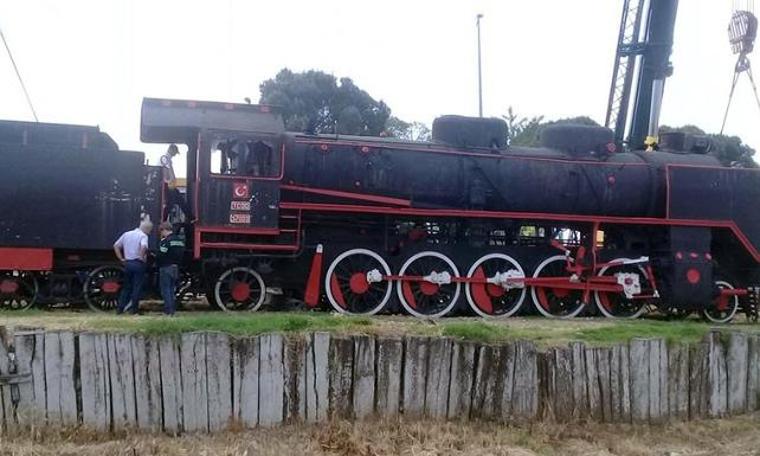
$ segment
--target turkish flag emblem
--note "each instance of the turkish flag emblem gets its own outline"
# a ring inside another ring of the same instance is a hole
[[[250,196],[249,185],[245,182],[235,182],[233,185],[233,199],[248,199]]]

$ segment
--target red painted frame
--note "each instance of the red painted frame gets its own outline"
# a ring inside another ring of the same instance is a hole
[[[290,209],[307,211],[343,213],[363,213],[430,217],[483,218],[501,218],[543,221],[578,222],[587,223],[640,225],[675,226],[690,226],[727,229],[731,230],[740,242],[755,260],[760,264],[760,254],[733,221],[722,221],[691,219],[677,219],[642,217],[592,216],[544,213],[490,211],[455,209],[429,209],[398,207],[353,205],[317,203],[303,203],[282,201],[280,205],[280,209]]]
[[[37,271],[50,271],[53,267],[53,249],[49,248],[26,248],[0,247],[0,270]]]

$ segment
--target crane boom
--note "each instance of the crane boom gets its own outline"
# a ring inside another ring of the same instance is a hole
[[[674,28],[678,4],[678,0],[624,0],[623,10],[616,53],[605,124],[614,131],[616,141],[626,144],[631,147],[639,147],[644,145],[648,137],[656,137],[660,108],[665,79],[673,72],[669,59],[672,49]]]

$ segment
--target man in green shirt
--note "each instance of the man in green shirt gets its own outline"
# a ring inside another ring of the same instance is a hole
[[[158,252],[156,259],[159,270],[159,281],[161,293],[164,303],[164,313],[170,316],[175,314],[175,296],[177,283],[179,279],[179,269],[184,255],[185,245],[183,240],[173,233],[172,223],[164,222],[160,225],[159,230],[161,239],[159,243]]]

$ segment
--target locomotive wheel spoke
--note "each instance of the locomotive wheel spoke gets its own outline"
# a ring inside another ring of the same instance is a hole
[[[333,308],[340,313],[362,315],[372,315],[381,311],[389,300],[392,286],[389,281],[369,282],[366,274],[375,270],[384,276],[390,275],[390,270],[387,264],[379,254],[367,249],[352,249],[342,253],[331,262],[325,277],[325,289],[328,300]]]
[[[88,307],[96,311],[108,311],[116,309],[123,284],[123,269],[118,266],[106,265],[108,266],[101,266],[90,272],[85,281],[83,288],[83,294]],[[108,291],[105,286],[107,283],[113,286],[112,290]]]
[[[260,274],[256,271],[247,267],[234,267],[222,273],[216,281],[213,291],[213,296],[214,302],[222,311],[256,311],[263,303],[266,296],[266,290],[264,282]]]
[[[704,309],[702,313],[704,318],[712,322],[721,324],[730,322],[735,316],[739,308],[739,296],[717,296],[714,300],[711,306]],[[719,279],[715,281],[715,286],[719,289],[734,289],[735,287],[727,281]]]
[[[583,300],[583,291],[561,288],[555,288],[543,286],[532,286],[531,291],[532,299],[537,310],[543,315],[550,318],[573,318],[582,312],[585,307]],[[566,269],[566,257],[563,255],[558,255],[547,258],[539,265],[533,275],[534,278],[561,278],[569,280],[570,276]]]
[[[36,277],[31,273],[20,271],[10,271],[5,273],[0,274],[0,283],[6,283],[13,287],[13,291],[4,292],[0,291],[0,305],[4,308],[12,310],[25,310],[32,307],[35,303],[38,297],[39,287]]]
[[[402,280],[397,283],[397,293],[402,306],[412,315],[424,318],[435,318],[443,316],[450,312],[456,304],[461,290],[461,284],[457,282],[443,283],[435,283],[423,280]],[[446,256],[438,252],[430,251],[422,251],[409,258],[400,269],[399,275],[411,277],[425,277],[434,273],[441,274],[445,272],[453,278],[460,276],[458,270],[453,262]]]
[[[465,286],[467,301],[474,312],[484,317],[508,317],[517,313],[522,306],[527,292],[525,287],[521,288],[517,287],[506,289],[500,285],[468,282]],[[516,271],[524,277],[524,271],[518,262],[513,258],[505,254],[497,253],[491,253],[483,256],[474,263],[468,273],[467,278],[477,278],[483,280],[511,271]]]
[[[606,318],[633,319],[637,318],[647,311],[647,300],[641,299],[628,299],[624,293],[604,292],[594,291],[594,297],[598,309]],[[598,276],[614,277],[618,274],[625,273],[633,273],[638,275],[643,293],[651,292],[651,285],[647,277],[645,269],[639,264],[622,264],[607,266],[599,270]],[[625,258],[617,258],[610,263],[626,260]]]

